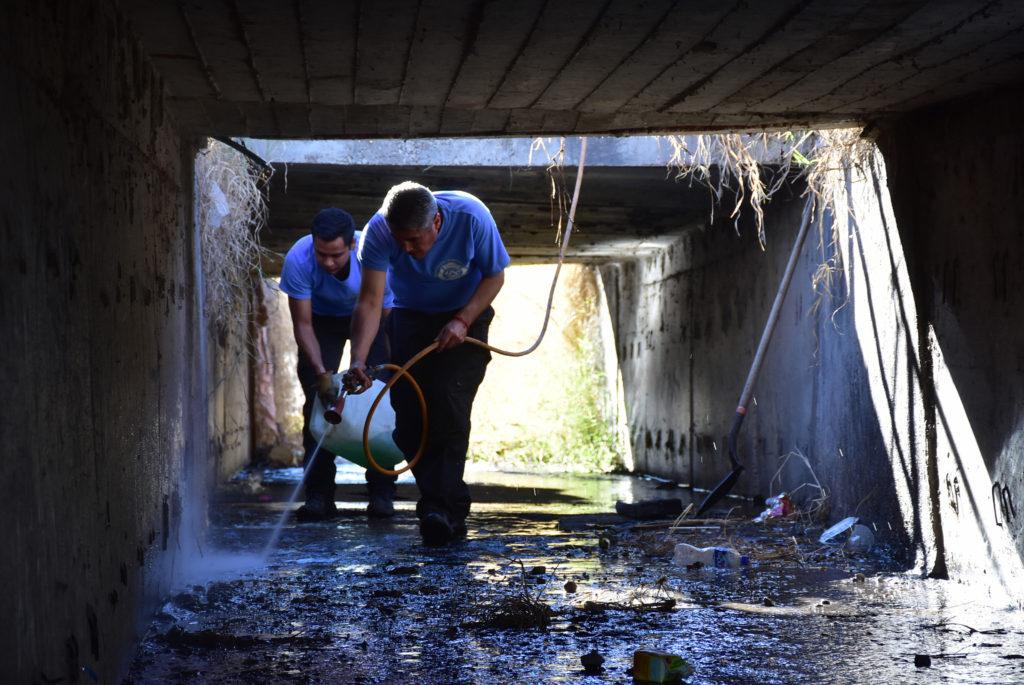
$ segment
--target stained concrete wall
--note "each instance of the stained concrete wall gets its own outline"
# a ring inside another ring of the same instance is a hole
[[[767,246],[763,251],[750,217],[741,218],[738,234],[731,220],[686,233],[659,258],[606,266],[602,270],[615,329],[636,469],[702,488],[711,488],[732,470],[726,446],[729,430],[797,233],[804,201],[796,192],[789,197],[775,196],[765,212]],[[861,500],[871,495],[868,518],[887,530],[889,521],[899,530],[899,512],[894,508],[887,455],[867,391],[868,379],[852,329],[853,324],[844,284],[840,281],[812,311],[818,297],[811,280],[821,261],[821,224],[816,220],[801,252],[738,435],[737,452],[745,471],[732,493],[763,498],[807,483],[827,487],[832,514],[851,515]],[[809,507],[821,490],[805,485],[798,493]],[[826,215],[826,240],[832,227]],[[896,542],[899,535],[885,533]]]
[[[12,683],[115,682],[143,616],[166,589],[174,561],[187,546],[189,498],[203,490],[189,483],[207,446],[199,345],[195,242],[190,227],[191,163],[164,108],[162,86],[111,3],[5,2],[0,10],[0,92],[4,92],[0,156],[0,241],[0,385],[4,390],[0,404],[0,516],[7,530],[0,570],[6,586],[0,605],[3,681]]]
[[[252,344],[249,326],[243,321],[227,329],[220,330],[213,324],[207,344],[208,355],[206,364],[197,359],[192,362],[206,370],[208,389],[208,425],[209,443],[206,459],[207,483],[223,483],[228,481],[252,461],[252,433],[254,404],[252,389]]]
[[[936,532],[936,541],[951,576],[987,577],[1021,595],[1024,578],[1020,568],[1024,550],[1024,262],[1024,136],[1019,128],[1024,112],[1024,97],[1019,88],[976,98],[885,124],[878,142],[887,160],[894,215],[906,254],[908,282],[918,306],[913,356],[924,397],[923,427],[928,456],[921,477],[931,499],[926,521]]]
[[[977,582],[1020,606],[1024,601],[1021,506],[1024,484],[1024,319],[1020,315],[1024,285],[1024,212],[1021,206],[1024,142],[1014,127],[1023,110],[1020,96],[994,96],[987,101],[952,106],[886,125],[881,140],[886,159],[877,154],[862,176],[852,172],[838,188],[840,212],[817,220],[799,261],[739,435],[739,455],[746,468],[733,492],[760,497],[816,481],[801,459],[786,456],[798,449],[830,496],[829,521],[855,514],[875,527],[877,537],[903,547],[912,566],[934,576]],[[803,200],[775,198],[766,213],[768,248],[762,253],[752,225],[741,222],[739,235],[726,223],[685,234],[661,256],[606,265],[601,269],[614,322],[636,469],[710,489],[730,470],[725,439],[797,230]],[[831,253],[823,254],[818,236],[836,239],[840,266],[824,300],[811,279]],[[801,499],[815,494],[805,486]]]

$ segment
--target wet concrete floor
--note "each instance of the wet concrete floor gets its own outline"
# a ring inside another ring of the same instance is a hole
[[[212,505],[208,553],[154,619],[132,663],[126,683],[176,682],[181,683],[631,683],[634,650],[649,649],[681,655],[695,668],[690,683],[900,682],[987,683],[1024,682],[1024,623],[1021,613],[955,583],[925,580],[905,573],[884,549],[861,554],[817,542],[823,526],[792,520],[767,524],[750,524],[751,505],[732,521],[669,531],[666,522],[635,522],[615,515],[615,503],[674,497],[689,503],[689,492],[631,476],[521,473],[475,468],[466,475],[475,497],[466,540],[438,550],[421,546],[414,511],[416,488],[408,476],[400,480],[396,518],[384,522],[367,520],[361,470],[349,466],[340,472],[338,502],[343,514],[332,522],[303,524],[287,521],[275,550],[263,562],[257,557],[281,516],[299,470],[268,472],[265,486],[222,493]],[[672,549],[676,542],[731,546],[753,558],[745,570],[682,569],[673,566]],[[604,660],[599,671],[585,673],[580,656],[596,651]]]

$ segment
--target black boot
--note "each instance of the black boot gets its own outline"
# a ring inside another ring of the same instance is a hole
[[[368,516],[376,518],[389,518],[394,516],[395,512],[393,502],[393,497],[391,491],[379,491],[377,492],[371,492],[367,509]]]
[[[296,519],[301,522],[314,522],[332,519],[338,515],[338,511],[332,496],[321,493],[307,494],[306,503],[298,508],[295,512]]]
[[[441,547],[446,545],[453,539],[454,533],[454,529],[444,514],[437,512],[432,512],[423,516],[420,523],[420,531],[424,545],[430,547]]]
[[[393,501],[396,485],[396,476],[381,473],[370,467],[365,474],[369,496],[367,511],[368,516],[375,518],[388,518],[393,517],[395,513]]]

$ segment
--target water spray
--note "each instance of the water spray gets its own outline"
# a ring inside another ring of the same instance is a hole
[[[333,424],[331,428],[327,430],[321,438],[313,452],[307,461],[302,474],[285,505],[281,515],[260,555],[261,564],[265,564],[268,557],[274,550],[278,542],[285,523],[291,514],[291,507],[297,499],[300,491],[304,484],[316,456],[324,441],[333,429]],[[343,406],[345,392],[338,397]]]

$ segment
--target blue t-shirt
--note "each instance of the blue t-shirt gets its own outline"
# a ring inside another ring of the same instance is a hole
[[[459,309],[469,300],[482,278],[497,275],[511,262],[494,220],[486,206],[474,196],[461,191],[439,191],[434,193],[443,222],[435,241],[425,256],[418,260],[405,253],[394,239],[383,215],[379,212],[370,219],[363,231],[364,238],[359,244],[359,258],[364,268],[388,272],[389,283],[394,293],[394,306],[430,313],[437,313]]]
[[[361,280],[361,267],[355,250],[351,253],[348,277],[342,281],[324,271],[317,262],[313,245],[313,234],[307,234],[293,245],[286,255],[280,279],[280,289],[291,297],[301,300],[311,300],[312,310],[315,314],[329,316],[350,316],[353,312],[356,302]],[[383,308],[391,308],[393,304],[393,296],[390,289],[386,284],[383,304]],[[357,246],[361,232],[357,231],[355,235]]]

